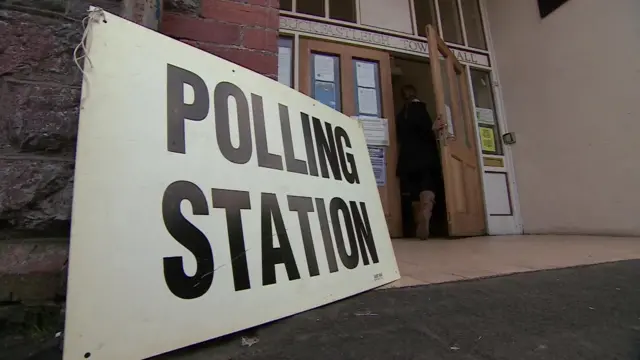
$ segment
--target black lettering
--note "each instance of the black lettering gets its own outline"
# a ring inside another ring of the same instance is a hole
[[[219,148],[224,157],[231,162],[238,164],[245,164],[250,160],[252,153],[252,145],[250,119],[248,102],[246,97],[240,88],[233,84],[228,82],[220,82],[216,87],[214,91],[214,101],[215,119],[216,135]],[[230,124],[230,118],[228,102],[229,97],[233,97],[235,101],[237,109],[239,144],[237,148],[233,146],[231,141]]]
[[[337,272],[338,270],[337,263],[329,226],[325,204],[323,199],[319,198],[316,198],[316,205],[322,237],[326,255],[329,269],[331,273]]]
[[[209,215],[206,195],[194,184],[187,181],[176,181],[168,186],[163,195],[162,204],[163,221],[167,230],[172,237],[194,255],[197,264],[196,273],[192,276],[186,275],[183,265],[183,260],[182,256],[165,257],[163,261],[164,275],[165,282],[171,292],[176,296],[183,299],[195,299],[205,294],[211,286],[214,273],[214,261],[211,247],[207,237],[197,228],[185,218],[181,212],[180,206],[183,200],[190,201],[194,215]]]
[[[355,201],[351,201],[350,204],[351,212],[357,237],[361,255],[364,265],[369,265],[369,259],[367,253],[367,249],[371,256],[373,263],[378,263],[379,260],[375,244],[365,203],[360,201],[360,212]]]
[[[251,288],[246,254],[242,221],[241,210],[247,210],[251,209],[249,192],[220,189],[212,189],[213,208],[220,208],[225,209],[226,215],[228,238],[230,250],[230,261],[232,268],[235,290],[239,291]]]
[[[316,142],[322,177],[329,178],[327,163],[328,162],[331,168],[333,175],[336,180],[342,180],[342,176],[340,170],[337,151],[332,129],[330,123],[325,123],[326,134],[322,127],[323,122],[319,119],[314,117],[313,120],[314,133]]]
[[[353,269],[357,267],[359,262],[359,258],[356,239],[349,209],[345,201],[338,197],[334,197],[330,203],[330,211],[336,244],[339,256],[344,266],[349,269]],[[347,252],[341,227],[340,217],[340,213],[342,213],[349,243],[351,254]]]
[[[258,162],[258,166],[268,168],[279,170],[283,170],[283,165],[282,158],[280,155],[269,153],[266,133],[265,122],[262,97],[252,93],[253,123],[254,121],[254,126],[256,147]]]
[[[306,152],[309,170],[309,174],[313,176],[318,176],[318,172],[316,160],[316,156],[314,144],[309,117],[306,113],[301,113],[301,118],[305,143]]]
[[[196,74],[192,72],[167,63],[167,150],[171,152],[184,154],[186,152],[185,125],[185,120],[201,121],[208,115],[209,107],[209,95],[207,87],[203,79]],[[191,86],[194,92],[194,100],[192,104],[186,104],[184,101],[184,84]]]
[[[351,150],[351,145],[350,140],[346,131],[340,126],[335,126],[335,138],[336,140],[340,163],[344,177],[347,182],[351,184],[359,184],[359,178],[355,160],[353,154],[345,152],[345,147]]]
[[[262,193],[261,216],[262,240],[262,263],[263,285],[270,285],[276,283],[276,276],[275,265],[283,263],[286,269],[288,277],[290,281],[300,279],[300,275],[298,270],[279,206],[276,195],[272,193]],[[277,235],[280,247],[276,249],[273,244],[273,235]],[[272,219],[276,230],[274,234],[272,228]]]
[[[311,277],[319,275],[319,269],[310,226],[309,217],[309,213],[314,211],[313,202],[311,198],[307,197],[288,196],[289,210],[297,212],[300,225],[301,232],[309,273]]]
[[[285,160],[288,173],[289,172],[307,175],[307,166],[306,162],[295,158],[294,148],[293,146],[289,115],[289,110],[285,105],[279,104],[279,111],[281,127],[281,131],[283,140]]]

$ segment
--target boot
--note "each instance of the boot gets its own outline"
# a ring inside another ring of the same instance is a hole
[[[427,240],[429,236],[430,232],[429,228],[433,209],[435,202],[435,193],[431,191],[424,191],[420,193],[420,200],[417,207],[417,211],[414,209],[414,217],[416,220],[416,226],[417,224],[416,233],[417,237],[423,240]]]

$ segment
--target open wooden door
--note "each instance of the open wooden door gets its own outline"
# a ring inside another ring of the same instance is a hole
[[[300,74],[299,83],[301,92],[349,116],[371,116],[384,118],[388,120],[389,139],[395,139],[395,125],[391,76],[390,56],[387,52],[325,41],[300,38]],[[402,237],[402,227],[399,182],[396,176],[397,148],[395,140],[382,150],[386,176],[384,184],[378,187],[389,231],[391,237]],[[365,79],[365,83],[361,83],[363,76],[359,75],[359,68],[368,69],[371,76]],[[370,97],[371,101],[366,104],[360,100],[362,94],[375,94]]]
[[[478,158],[475,125],[473,118],[471,95],[465,67],[460,64],[453,53],[439,36],[435,28],[428,24],[427,31],[432,78],[436,100],[437,118],[445,122],[446,126],[439,134],[445,191],[448,222],[449,236],[469,236],[484,235],[486,231],[486,220],[483,197],[483,190],[481,178],[481,169]]]

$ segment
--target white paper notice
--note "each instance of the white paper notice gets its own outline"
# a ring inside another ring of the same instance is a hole
[[[358,120],[361,125],[365,138],[367,145],[382,146],[389,146],[388,120],[383,118],[374,117],[368,116],[355,116],[351,118]]]
[[[292,66],[291,49],[287,47],[279,47],[278,58],[278,81],[286,86],[291,87],[291,68]]]
[[[493,125],[495,124],[495,120],[494,113],[492,109],[482,108],[476,108],[476,116],[479,123],[481,123]]]
[[[321,55],[314,55],[314,65],[315,79],[320,81],[335,82],[334,58],[329,56]]]
[[[376,89],[362,88],[358,88],[358,101],[359,113],[364,114],[375,115],[379,115],[378,107],[377,94]]]
[[[357,62],[356,67],[357,85],[361,87],[376,88],[375,73],[375,66],[373,63]]]

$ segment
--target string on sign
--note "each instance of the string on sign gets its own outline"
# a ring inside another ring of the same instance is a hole
[[[89,80],[83,66],[79,63],[81,59],[86,58],[85,64],[89,64],[87,65],[93,69],[93,65],[89,56],[88,55],[88,51],[86,47],[86,41],[90,32],[92,24],[98,24],[101,22],[106,23],[107,21],[103,10],[99,8],[94,8],[89,11],[87,16],[83,18],[82,22],[83,30],[83,34],[81,39],[77,46],[74,49],[73,58],[76,65],[82,74],[83,80],[85,83],[86,81],[84,95],[81,99],[80,103],[82,108],[85,99],[88,95],[89,91]],[[82,49],[82,54],[77,53]]]

